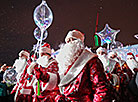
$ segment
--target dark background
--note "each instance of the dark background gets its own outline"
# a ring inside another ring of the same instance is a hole
[[[58,45],[63,42],[64,42],[64,38],[67,32],[71,29],[78,29],[84,33],[86,38],[85,41],[85,45],[89,46],[93,46],[94,42],[93,38],[95,30],[96,24],[96,20],[97,12],[99,12],[99,17],[98,32],[102,30],[107,22],[111,28],[116,30],[120,29],[120,31],[117,35],[116,39],[124,44],[124,46],[129,45],[137,44],[138,40],[133,36],[138,33],[138,0],[47,0],[47,3],[52,10],[53,12],[54,17],[52,25],[48,28],[48,32],[49,34],[46,40],[47,42],[51,44],[52,48],[57,49],[58,49]],[[23,49],[31,50],[33,46],[37,41],[34,37],[33,32],[36,27],[37,27],[34,22],[33,17],[33,12],[36,6],[38,6],[41,2],[41,0],[0,0],[0,64],[7,63],[8,65],[12,65],[19,52]]]

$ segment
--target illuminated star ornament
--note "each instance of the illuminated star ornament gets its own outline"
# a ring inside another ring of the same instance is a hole
[[[138,34],[137,34],[133,36],[136,37],[134,38],[138,39]]]
[[[114,30],[110,28],[108,24],[106,24],[104,29],[101,31],[97,33],[96,34],[100,37],[101,41],[101,46],[105,44],[105,43],[109,44],[115,41],[116,35],[119,31],[120,33],[120,30]]]

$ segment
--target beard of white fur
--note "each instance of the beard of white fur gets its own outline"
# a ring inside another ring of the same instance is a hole
[[[105,67],[108,66],[109,62],[109,57],[108,59],[107,55],[103,54],[104,55],[98,55],[98,57],[101,61],[103,64],[105,72],[106,71]]]
[[[20,58],[16,60],[13,66],[15,66],[15,69],[17,73],[21,73],[26,65],[27,62],[25,58]]]
[[[112,59],[116,61],[119,62],[120,62],[120,59],[116,57]]]
[[[49,64],[49,60],[48,56],[45,56],[45,55],[37,59],[37,63],[43,67],[45,67]]]
[[[138,68],[138,61],[137,63],[135,59],[130,59],[132,60],[127,60],[126,62],[128,66],[132,71],[132,73],[134,68]]]
[[[84,44],[78,39],[79,40],[74,40],[74,41],[70,43],[66,43],[59,51],[58,56],[57,54],[56,59],[58,63],[59,68],[59,72],[60,74],[64,74],[66,71],[69,65],[71,65],[79,55],[82,50],[83,48],[84,50]]]

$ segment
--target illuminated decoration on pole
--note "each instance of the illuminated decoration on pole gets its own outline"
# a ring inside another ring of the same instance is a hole
[[[101,41],[101,46],[105,44],[106,42],[108,45],[107,49],[109,50],[109,44],[115,41],[116,35],[119,31],[120,33],[120,30],[114,30],[110,28],[108,24],[106,24],[104,29],[101,31],[97,33],[96,34],[100,37]]]
[[[34,11],[34,15],[33,15],[35,23],[39,28],[36,28],[34,31],[34,35],[37,40],[37,45],[35,53],[38,53],[37,51],[39,51],[39,56],[40,58],[40,50],[42,45],[42,41],[47,38],[47,36],[48,34],[46,29],[52,24],[53,19],[53,15],[51,10],[48,6],[45,0],[42,0],[41,4],[36,7]],[[37,88],[37,94],[39,97],[40,93],[40,82],[38,79]],[[39,50],[38,49],[39,46]]]
[[[95,47],[98,47],[99,46],[98,37],[97,35],[94,35],[95,45]]]
[[[41,29],[47,29],[51,24],[53,20],[53,15],[51,10],[48,6],[45,0],[42,0],[42,2],[39,6],[38,5],[34,11],[34,20],[37,26]]]
[[[42,0],[42,3],[35,8],[34,13],[34,17],[33,15],[34,19],[34,20],[36,24],[40,29],[39,33],[38,33],[40,37],[38,38],[40,39],[36,39],[39,41],[40,49],[41,49],[42,40],[45,38],[46,40],[45,36],[46,38],[48,34],[46,31],[46,30],[52,23],[53,19],[53,15],[51,10],[48,6],[45,0]],[[40,32],[41,30],[41,34],[39,34]],[[39,55],[40,57],[40,52]]]
[[[34,33],[34,35],[35,39],[36,39],[40,41],[41,39],[41,31],[39,27],[35,28]],[[45,40],[47,38],[48,34],[47,30],[46,29],[43,33],[43,37],[42,40]]]
[[[96,25],[94,38],[95,43],[95,47],[98,47],[99,46],[99,42],[98,37],[96,34],[98,26],[98,23],[99,13],[97,13]]]

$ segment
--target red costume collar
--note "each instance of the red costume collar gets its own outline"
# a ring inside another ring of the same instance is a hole
[[[97,57],[97,55],[91,52],[86,49],[84,49],[80,56],[79,56],[75,62],[69,70],[65,76],[63,76],[59,84],[59,86],[62,86],[67,84],[73,80],[82,70],[88,61],[95,57]]]

